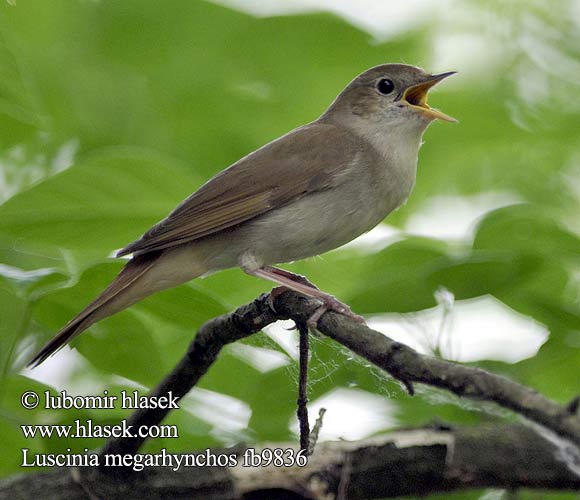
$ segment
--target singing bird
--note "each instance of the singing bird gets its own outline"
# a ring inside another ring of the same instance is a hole
[[[348,307],[302,278],[272,265],[311,257],[341,246],[373,228],[407,199],[415,183],[418,153],[424,132],[432,120],[457,121],[427,104],[427,93],[431,87],[455,72],[431,75],[416,67],[400,64],[384,64],[372,68],[357,76],[336,98],[320,118],[290,132],[244,157],[212,178],[180,204],[176,209],[137,240],[120,250],[117,255],[132,257],[111,284],[36,354],[28,365],[37,366],[94,323],[118,312],[154,293],[216,271],[239,266],[247,273],[266,279],[319,300],[322,305],[308,323],[313,326],[327,309],[358,318]]]

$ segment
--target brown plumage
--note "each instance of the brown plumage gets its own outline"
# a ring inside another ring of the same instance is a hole
[[[152,253],[142,256],[138,256],[129,261],[109,286],[92,302],[60,330],[29,362],[29,366],[36,367],[59,350],[71,340],[95,322],[102,318],[102,309],[121,293],[133,284],[153,265],[159,256],[159,252]]]
[[[133,253],[133,257],[103,293],[72,320],[30,361],[35,367],[95,322],[122,310],[151,294],[218,270],[239,266],[249,273],[275,282],[317,298],[328,308],[354,316],[348,308],[324,292],[293,279],[290,273],[274,269],[270,265],[314,256],[345,244],[373,227],[404,202],[414,185],[418,150],[423,132],[434,118],[451,119],[426,105],[426,90],[450,74],[429,75],[418,68],[398,64],[377,66],[363,73],[353,80],[318,120],[298,128],[243,158],[213,178],[179,205],[169,216],[119,252],[119,256]]]
[[[353,159],[360,147],[349,132],[330,124],[314,123],[299,128],[243,158],[210,180],[177,207],[169,216],[149,230],[139,239],[119,251],[117,256],[152,251],[190,242],[239,224],[284,205],[301,196],[334,186],[344,164]],[[340,145],[335,148],[318,148],[319,143],[329,143]]]

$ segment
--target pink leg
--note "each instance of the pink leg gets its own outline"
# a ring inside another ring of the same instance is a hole
[[[311,329],[315,329],[320,318],[326,311],[334,311],[354,319],[359,322],[364,322],[363,318],[355,313],[346,305],[337,300],[335,297],[320,290],[311,283],[304,277],[281,269],[269,266],[265,266],[255,270],[244,269],[247,273],[282,285],[282,290],[279,288],[273,289],[274,297],[285,290],[284,289],[290,289],[316,299],[322,303],[321,307],[317,309],[307,322],[307,326]]]
[[[318,287],[309,281],[305,276],[293,273],[284,269],[271,266],[265,266],[260,269],[276,275],[307,286],[312,288],[318,290]]]

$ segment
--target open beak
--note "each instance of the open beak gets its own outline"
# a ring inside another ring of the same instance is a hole
[[[453,71],[431,76],[421,83],[407,87],[403,93],[402,100],[404,104],[422,113],[432,119],[438,119],[450,122],[457,122],[458,120],[445,114],[438,110],[430,107],[427,103],[427,94],[430,88],[434,86],[442,80],[456,73]]]

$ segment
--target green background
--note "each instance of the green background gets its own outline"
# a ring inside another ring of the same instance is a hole
[[[433,16],[380,41],[329,13],[258,18],[203,1],[103,0],[18,0],[16,4],[0,3],[0,391],[0,440],[3,444],[0,475],[17,474],[23,446],[40,453],[100,446],[100,440],[23,439],[21,423],[69,423],[78,418],[113,424],[128,413],[121,411],[25,411],[19,397],[25,390],[61,390],[31,379],[22,369],[32,353],[101,290],[123,266],[111,253],[139,236],[212,175],[249,152],[293,128],[316,118],[351,78],[372,65],[403,61],[435,71],[458,70],[459,75],[436,90],[430,102],[461,121],[458,126],[436,123],[427,131],[420,155],[417,185],[407,205],[388,218],[388,223],[403,230],[397,242],[371,253],[350,247],[288,266],[348,303],[360,314],[407,313],[437,306],[435,292],[443,286],[458,300],[492,295],[512,309],[546,326],[550,336],[535,356],[513,364],[482,360],[477,364],[531,386],[563,404],[576,395],[580,387],[579,222],[580,22],[570,2],[463,2],[444,15]],[[176,363],[202,322],[255,298],[271,286],[234,269],[159,294],[93,327],[73,344],[87,361],[66,367],[66,380],[86,394],[152,387]],[[187,411],[174,412],[167,421],[179,425],[180,439],[148,442],[146,450],[186,450],[245,442],[297,440],[290,427],[295,411],[297,364],[277,343],[260,334],[244,343],[278,352],[288,364],[261,373],[233,349],[226,349],[201,384],[205,395],[219,393],[241,401],[251,413],[246,429],[226,432],[199,412],[208,401],[191,399]],[[435,419],[468,424],[512,417],[427,390],[411,399],[394,382],[360,362],[348,362],[349,354],[326,340],[313,341],[311,401],[338,387],[353,388],[390,398],[397,426],[420,425]],[[473,197],[498,190],[520,201],[485,213],[471,232],[458,239],[430,238],[404,232],[407,222],[434,196]],[[477,39],[488,52],[475,50],[456,67],[431,67],[445,51],[445,39],[460,45],[466,39]],[[543,494],[526,493],[523,498],[549,498]],[[215,411],[228,413],[228,403],[222,403]],[[457,498],[481,498],[483,491]]]

